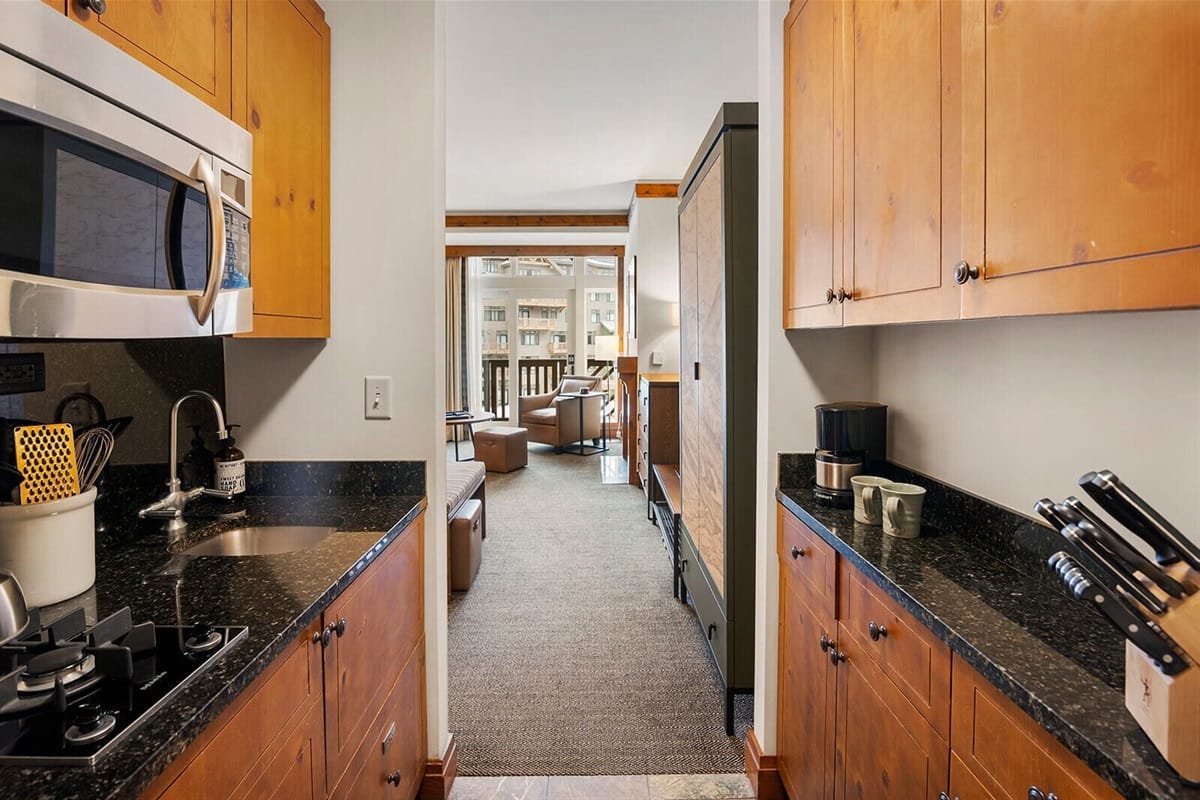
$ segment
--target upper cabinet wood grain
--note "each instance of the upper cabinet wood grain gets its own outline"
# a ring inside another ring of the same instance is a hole
[[[953,148],[944,147],[944,139],[952,139],[957,118],[958,4],[926,0],[886,3],[875,0],[856,0],[846,5],[849,15],[844,93],[846,97],[845,210],[847,244],[842,277],[844,323],[848,325],[958,318],[960,291],[951,277],[958,256],[958,157]]]
[[[267,3],[238,0],[235,10],[244,37],[235,37],[235,69],[245,78],[236,85],[233,119],[253,133],[254,145],[254,194],[251,279],[254,290],[254,337],[329,337],[329,109],[330,31],[320,7],[311,0],[276,0]]]
[[[975,233],[975,262],[983,265],[981,278],[968,283],[964,295],[964,317],[1200,305],[1200,100],[1200,4],[1120,1],[1053,3],[991,1],[969,5],[965,21],[966,71],[977,77],[964,112],[965,136],[971,159],[985,164],[968,188],[976,194],[971,209],[983,215],[982,242]]]
[[[785,228],[784,313],[785,327],[824,327],[842,325],[842,305],[829,300],[841,284],[841,138],[837,129],[836,105],[840,100],[838,74],[840,66],[840,16],[843,6],[834,0],[806,0],[793,3],[785,22],[785,59],[784,198]]]
[[[1004,0],[828,0],[795,0],[785,26],[784,326],[789,327],[890,323],[977,317],[1200,306],[1200,140],[1193,133],[1200,125],[1200,4],[1096,0],[1057,3]],[[833,290],[835,310],[818,311],[823,283]],[[953,280],[960,261],[965,285]]]
[[[225,115],[230,116],[232,99],[232,0],[189,0],[182,2],[167,0],[108,0],[104,15],[96,14],[78,0],[66,0],[66,10],[70,16],[122,50],[158,72]],[[63,4],[57,1],[55,8],[61,8]]]

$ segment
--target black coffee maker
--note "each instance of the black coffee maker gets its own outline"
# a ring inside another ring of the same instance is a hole
[[[858,474],[870,474],[871,470],[886,461],[887,419],[887,406],[879,403],[847,401],[816,405],[816,435],[817,439],[815,493],[818,500],[825,504],[840,508],[853,507],[853,494],[850,479]]]

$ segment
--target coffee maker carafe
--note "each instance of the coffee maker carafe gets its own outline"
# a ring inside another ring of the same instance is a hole
[[[819,501],[838,508],[850,508],[853,504],[851,478],[856,475],[869,473],[871,469],[886,461],[887,419],[887,405],[870,402],[835,402],[815,406],[817,436],[815,494]]]

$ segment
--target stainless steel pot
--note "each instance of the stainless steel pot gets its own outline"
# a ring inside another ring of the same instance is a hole
[[[25,629],[29,622],[28,611],[22,590],[15,576],[9,571],[0,569],[0,647],[13,639]]]

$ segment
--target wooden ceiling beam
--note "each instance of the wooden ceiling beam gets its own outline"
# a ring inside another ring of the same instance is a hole
[[[483,257],[487,256],[508,257],[531,256],[613,256],[624,258],[625,246],[598,245],[446,245],[446,257]]]
[[[670,182],[660,182],[650,183],[635,183],[634,196],[640,198],[674,198],[678,196],[678,183]]]
[[[446,228],[482,228],[486,229],[509,228],[617,227],[628,227],[628,213],[593,214],[447,214],[446,218]]]

